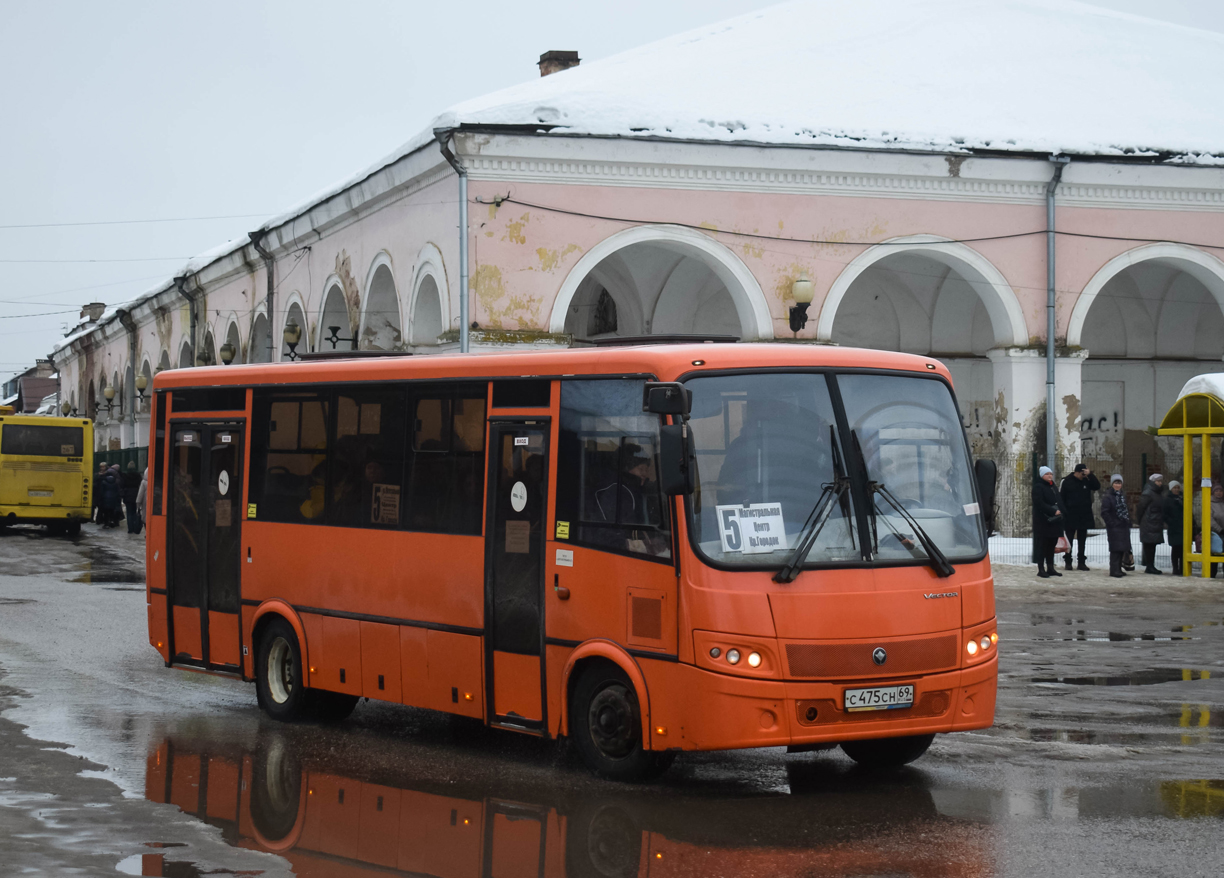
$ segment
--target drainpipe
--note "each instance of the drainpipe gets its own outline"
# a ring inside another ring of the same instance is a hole
[[[196,300],[194,296],[186,291],[186,283],[188,279],[186,276],[174,277],[174,282],[178,291],[189,303],[190,327],[190,337],[192,364],[194,366],[197,354],[197,325]]]
[[[470,347],[469,330],[470,323],[469,313],[468,224],[468,182],[466,170],[449,147],[450,129],[437,129],[434,133],[444,157],[458,175],[459,189],[459,214],[460,310],[460,352],[467,353]]]
[[[1046,395],[1047,410],[1046,417],[1046,449],[1047,465],[1055,469],[1056,440],[1055,401],[1055,365],[1056,361],[1055,344],[1056,322],[1055,282],[1056,270],[1055,219],[1055,194],[1064,170],[1071,158],[1064,156],[1051,156],[1050,160],[1054,165],[1054,172],[1046,190],[1047,226],[1047,349],[1046,354],[1047,366]]]
[[[121,309],[117,313],[118,319],[128,333],[129,341],[129,362],[131,366],[132,379],[130,383],[125,373],[124,379],[125,385],[125,396],[128,401],[129,419],[132,432],[132,446],[137,447],[137,420],[136,415],[137,399],[135,389],[135,376],[137,372],[137,326],[129,311]]]
[[[261,245],[266,232],[263,230],[247,233],[255,250],[264,259],[267,291],[266,296],[266,306],[268,329],[268,363],[276,362],[278,358],[275,354],[274,331],[274,263],[274,256]]]

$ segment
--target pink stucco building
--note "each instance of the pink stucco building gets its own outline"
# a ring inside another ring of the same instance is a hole
[[[1045,449],[1048,198],[1055,202],[1055,425],[1059,454],[1111,461],[1163,453],[1146,433],[1192,374],[1219,370],[1224,350],[1224,153],[1224,36],[1074,4],[1030,0],[988,5],[967,0],[864,0],[786,4],[558,73],[454,107],[393,155],[261,226],[256,233],[201,255],[147,294],[79,325],[54,351],[66,401],[94,415],[104,387],[116,387],[123,406],[101,416],[100,442],[144,445],[147,427],[133,402],[133,375],[221,360],[222,346],[238,363],[286,357],[285,326],[303,328],[296,352],[351,347],[431,354],[459,349],[560,346],[606,336],[699,334],[840,344],[932,354],[949,364],[976,451],[1003,459]],[[815,285],[807,325],[796,334],[788,326],[794,282],[805,274]]]

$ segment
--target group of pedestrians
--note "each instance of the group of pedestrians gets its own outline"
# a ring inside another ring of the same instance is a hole
[[[1132,544],[1132,517],[1123,489],[1123,477],[1114,473],[1105,489],[1086,465],[1080,462],[1056,490],[1053,471],[1042,466],[1032,492],[1033,506],[1034,560],[1037,564],[1039,577],[1061,576],[1054,561],[1060,539],[1065,542],[1063,558],[1065,569],[1087,571],[1085,544],[1089,529],[1094,526],[1093,493],[1101,490],[1101,514],[1108,540],[1111,577],[1120,578],[1135,567]],[[1172,573],[1181,575],[1183,560],[1182,532],[1184,523],[1182,485],[1172,480],[1166,493],[1162,474],[1151,474],[1136,505],[1134,522],[1138,525],[1144,573],[1160,575],[1164,572],[1156,567],[1156,548],[1167,538],[1171,548]],[[1224,533],[1224,486],[1215,486],[1212,496],[1212,533]],[[1077,548],[1078,565],[1074,569],[1072,552]],[[1219,510],[1219,531],[1215,521]]]
[[[137,473],[135,462],[128,462],[126,472],[121,472],[118,464],[108,465],[103,461],[95,478],[93,520],[104,528],[116,527],[126,518],[128,533],[139,534],[143,529],[144,517],[144,496],[147,491],[147,467],[142,475]]]

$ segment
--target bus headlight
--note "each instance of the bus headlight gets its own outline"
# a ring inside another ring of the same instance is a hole
[[[747,660],[750,667],[755,668],[759,667],[762,660],[760,654],[757,652],[751,652],[749,655]]]
[[[739,650],[733,648],[728,650],[726,656],[728,663],[735,666],[740,660],[741,656]]]
[[[990,648],[992,643],[991,638],[987,636],[983,636],[980,641],[980,648],[984,651]]]
[[[973,656],[977,654],[978,650],[978,644],[976,640],[969,640],[966,647],[969,656]]]

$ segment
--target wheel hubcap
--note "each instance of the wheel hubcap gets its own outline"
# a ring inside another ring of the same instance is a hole
[[[268,657],[267,677],[269,692],[274,701],[279,704],[285,703],[292,693],[294,668],[292,651],[287,641],[282,637],[278,637],[271,646]]]
[[[610,758],[623,758],[631,753],[636,745],[639,735],[636,704],[633,694],[623,684],[613,683],[601,690],[592,700],[589,710],[589,724],[592,741],[601,752]]]

